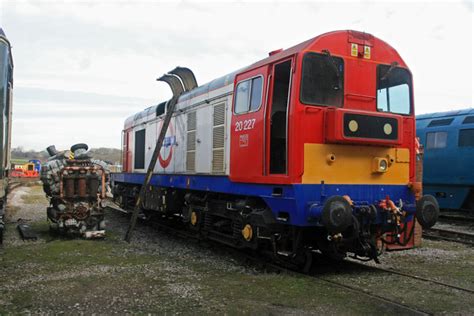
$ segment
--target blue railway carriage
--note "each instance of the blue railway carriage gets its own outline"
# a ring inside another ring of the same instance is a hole
[[[424,194],[429,194],[436,197],[442,210],[468,210],[474,213],[474,108],[454,111],[420,115],[416,117],[417,135],[424,147],[423,178],[423,186]]]
[[[0,28],[0,245],[2,241],[4,226],[4,210],[7,192],[8,176],[10,168],[11,119],[12,113],[11,109],[12,101],[13,77],[13,63],[10,44],[1,27]]]

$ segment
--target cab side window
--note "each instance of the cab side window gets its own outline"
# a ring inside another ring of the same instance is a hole
[[[260,107],[262,102],[263,78],[261,76],[239,82],[237,85],[234,104],[234,113],[238,114],[257,111]]]

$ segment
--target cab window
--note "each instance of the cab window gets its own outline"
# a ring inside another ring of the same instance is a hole
[[[262,76],[261,76],[239,82],[236,89],[235,100],[234,113],[237,114],[256,111],[260,108],[262,101],[263,80]]]
[[[343,88],[344,68],[343,59],[329,54],[320,54],[311,52],[305,54],[303,58],[300,99],[301,102],[308,105],[331,106],[341,107],[343,104]]]
[[[378,65],[377,70],[377,91],[376,95],[377,99],[377,110],[381,112],[389,112],[391,113],[407,115],[411,113],[411,99],[412,89],[411,76],[407,69],[398,67],[394,64],[392,65]]]

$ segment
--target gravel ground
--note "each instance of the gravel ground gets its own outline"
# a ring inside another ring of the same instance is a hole
[[[244,314],[287,315],[324,314],[336,315],[369,314],[400,314],[401,311],[360,294],[334,286],[316,279],[266,273],[246,264],[215,245],[177,238],[146,225],[138,224],[131,244],[122,241],[130,218],[122,214],[107,210],[107,237],[103,240],[87,240],[50,237],[45,217],[47,202],[40,187],[20,187],[12,192],[7,208],[10,223],[7,228],[4,247],[0,251],[0,313],[67,314]],[[473,314],[473,297],[447,289],[432,288],[431,284],[421,284],[368,271],[329,271],[322,272],[322,277],[359,287],[437,314]],[[404,252],[386,253],[382,259],[383,267],[395,267],[399,270],[416,271],[464,286],[473,285],[474,249],[456,244],[430,241],[425,243],[425,247]],[[23,242],[18,236],[14,222],[19,218],[28,220],[40,237],[37,242]],[[466,273],[459,273],[453,267],[460,269]]]
[[[14,229],[16,233],[6,233],[4,243],[7,245],[20,245],[24,244],[20,236],[16,231],[16,224],[22,222],[30,224],[33,223],[46,221],[46,209],[49,205],[49,201],[45,197],[41,186],[37,184],[39,182],[34,181],[23,184],[11,191],[8,196],[7,207],[5,217],[8,231]],[[44,239],[39,239],[38,242],[44,242]]]

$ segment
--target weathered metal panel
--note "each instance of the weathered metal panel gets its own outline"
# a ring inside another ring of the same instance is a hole
[[[211,173],[212,149],[212,134],[213,124],[211,119],[213,114],[212,107],[210,106],[205,106],[197,110],[197,119],[196,142],[196,173]]]

